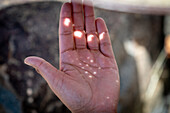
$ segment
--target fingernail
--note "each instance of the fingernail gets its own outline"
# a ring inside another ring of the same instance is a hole
[[[31,66],[30,61],[29,63],[28,58],[25,58],[24,63],[27,65]]]

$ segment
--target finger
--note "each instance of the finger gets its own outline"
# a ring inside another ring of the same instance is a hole
[[[84,23],[83,16],[83,12],[82,7],[83,9],[82,4],[82,2],[79,2],[82,0],[72,0],[73,15],[74,30],[82,30],[83,32],[84,28]]]
[[[97,31],[99,35],[99,39],[100,51],[106,56],[110,57],[114,57],[111,43],[110,36],[109,36],[107,27],[103,19],[101,18],[100,18],[96,19],[96,21]]]
[[[76,48],[86,48],[86,39],[84,31],[83,33],[84,29],[84,26],[83,13],[82,1],[80,0],[72,0],[73,13],[73,17],[74,29],[75,33],[74,33],[75,35],[74,36],[75,38]]]
[[[98,49],[98,45],[99,43],[98,38],[96,32],[95,18],[94,13],[93,4],[91,0],[84,0],[84,13],[85,27],[87,35],[87,39],[88,47],[91,49]]]
[[[72,18],[72,8],[70,3],[66,3],[62,6],[60,14],[60,18],[59,33],[59,37],[60,53],[66,52],[65,51],[74,49],[74,44],[73,33]]]
[[[55,85],[57,84],[62,80],[63,76],[62,77],[63,73],[62,72],[58,70],[49,63],[43,59],[38,57],[28,57],[24,60],[25,64],[26,64],[30,66],[31,66],[37,70],[37,72],[41,74],[42,76],[47,82],[51,88],[52,89],[54,89],[54,86],[56,90],[54,91],[56,91],[58,90],[56,89],[60,87]]]

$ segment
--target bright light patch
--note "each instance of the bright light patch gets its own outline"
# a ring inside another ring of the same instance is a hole
[[[91,74],[89,77],[90,78],[92,78]]]
[[[89,61],[92,63],[95,61],[91,60]]]
[[[71,22],[72,21],[68,18],[65,18],[64,23],[65,26],[69,26]]]
[[[108,99],[110,99],[110,97],[105,97]]]
[[[33,94],[33,92],[31,88],[28,88],[27,91],[27,95],[29,96]]]
[[[103,32],[99,35],[99,39],[102,40],[104,38],[105,32]]]
[[[117,83],[120,83],[118,82],[120,81],[116,80]]]
[[[82,33],[81,31],[75,31],[74,34],[75,37],[80,38],[81,38],[83,34]]]
[[[87,70],[86,72],[85,70],[85,74],[88,74]]]
[[[89,35],[87,39],[88,42],[91,42],[94,37],[94,35]]]

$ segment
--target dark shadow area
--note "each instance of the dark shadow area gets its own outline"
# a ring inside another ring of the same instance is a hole
[[[39,3],[35,4],[28,4],[21,6],[12,7],[2,10],[0,14],[0,60],[1,66],[0,64],[1,70],[0,77],[3,82],[2,87],[8,91],[3,92],[5,96],[9,93],[13,93],[13,98],[19,99],[15,102],[21,103],[21,106],[16,106],[16,103],[11,103],[12,105],[7,108],[3,106],[5,106],[4,99],[0,102],[6,111],[8,113],[10,108],[14,113],[18,113],[11,109],[16,109],[20,112],[29,113],[53,113],[51,112],[60,113],[70,113],[69,111],[59,100],[52,92],[47,85],[47,83],[42,79],[40,75],[36,73],[33,69],[27,66],[23,62],[25,57],[28,56],[34,55],[42,57],[57,67],[58,67],[58,39],[57,35],[58,31],[58,25],[59,11],[61,7],[61,3]],[[6,98],[6,101],[10,104],[12,96],[11,98]],[[7,78],[9,79],[5,79],[5,75]],[[2,95],[0,98],[3,98]]]

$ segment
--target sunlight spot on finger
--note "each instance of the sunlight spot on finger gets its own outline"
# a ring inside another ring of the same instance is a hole
[[[87,57],[87,59],[90,59],[90,57]]]
[[[83,69],[84,69],[84,67],[80,67]]]
[[[91,42],[94,37],[94,35],[89,35],[87,39],[88,42]]]
[[[87,70],[86,72],[85,70],[85,74],[88,74]]]
[[[98,72],[93,72],[94,75],[98,74],[96,73]]]
[[[80,62],[79,65],[82,65]]]
[[[117,81],[116,79],[116,83],[119,83],[118,79]]]
[[[98,67],[99,71],[101,68],[102,67]]]
[[[86,64],[87,67],[90,65]]]
[[[110,99],[110,97],[105,97],[108,99]]]
[[[90,76],[89,74],[89,78],[92,78],[91,74]]]
[[[65,18],[64,21],[64,25],[68,27],[70,25],[71,21],[69,18]]]
[[[92,63],[95,61],[91,60],[89,61]]]
[[[99,35],[99,39],[102,40],[104,39],[105,32],[103,32]]]
[[[75,37],[78,38],[82,38],[83,33],[80,31],[75,31],[74,34]]]

